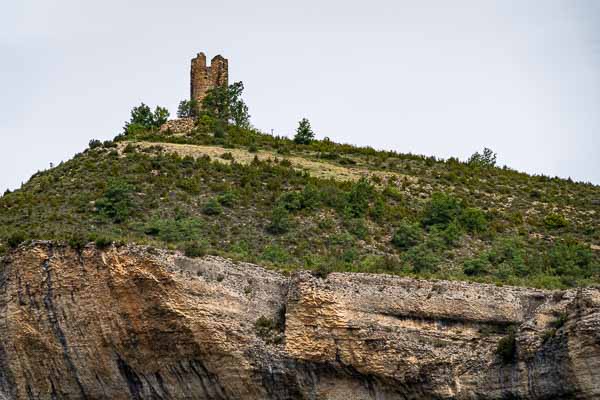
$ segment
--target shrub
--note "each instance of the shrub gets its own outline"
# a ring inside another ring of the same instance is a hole
[[[385,217],[386,209],[386,205],[384,200],[382,196],[378,195],[375,199],[375,200],[372,207],[370,208],[369,213],[370,217],[375,221],[382,222],[384,215]]]
[[[185,256],[193,258],[200,257],[206,255],[206,246],[204,243],[196,241],[188,241],[183,247],[183,249]]]
[[[96,201],[96,210],[110,218],[117,223],[123,222],[131,215],[133,206],[131,195],[133,188],[125,182],[117,180],[114,180],[109,182],[108,186],[104,193],[103,197]]]
[[[499,341],[496,349],[496,353],[505,364],[511,363],[515,361],[517,352],[516,337],[516,331],[514,327],[510,327],[508,334]]]
[[[276,324],[275,323],[273,319],[270,319],[264,316],[260,316],[255,323],[255,328],[260,332],[260,336],[262,336],[266,333],[270,333],[271,330],[275,329]]]
[[[81,232],[74,232],[69,236],[68,241],[69,246],[74,249],[78,251],[81,251],[85,246],[88,242],[88,238]]]
[[[314,141],[314,134],[310,125],[308,118],[303,118],[299,123],[296,133],[294,137],[294,142],[298,144],[310,144],[313,139]]]
[[[552,213],[547,215],[544,219],[544,223],[547,228],[554,229],[562,228],[567,226],[568,222],[564,216],[560,214],[554,213]]]
[[[202,223],[199,219],[192,218],[170,219],[154,218],[146,224],[144,228],[145,233],[152,236],[156,236],[161,240],[168,243],[174,243],[188,241],[200,240],[202,228]]]
[[[488,260],[484,257],[480,257],[478,258],[468,259],[464,261],[463,266],[463,271],[465,275],[472,276],[477,276],[482,275],[487,273],[490,265]]]
[[[445,227],[457,218],[461,212],[461,205],[459,201],[453,197],[447,194],[439,192],[435,192],[432,196],[428,203],[426,204],[421,221],[424,227],[437,226]]]
[[[366,239],[369,233],[365,223],[364,219],[360,218],[352,218],[354,219],[347,220],[345,224],[349,232],[351,233],[359,239],[364,240]]]
[[[354,246],[343,251],[340,258],[344,263],[351,264],[358,259],[359,255],[358,251]]]
[[[97,248],[102,249],[109,247],[112,243],[112,239],[107,237],[102,236],[95,238],[94,242]]]
[[[232,191],[226,191],[217,197],[217,201],[223,206],[227,207],[231,207],[234,205],[236,198],[235,193]]]
[[[402,201],[404,200],[404,196],[400,190],[393,186],[389,185],[384,188],[382,194],[385,196],[394,200],[398,201]]]
[[[495,268],[494,272],[496,276],[502,280],[505,280],[512,275],[525,276],[530,272],[527,267],[525,260],[525,253],[524,246],[521,240],[517,238],[502,238],[502,239],[495,241],[492,247],[487,253],[487,258],[491,264]]]
[[[307,209],[316,209],[320,202],[320,194],[317,188],[312,184],[307,184],[304,188],[302,192],[301,204],[302,208]]]
[[[89,141],[89,145],[88,143],[90,149],[94,149],[102,146],[102,142],[99,140],[93,139]]]
[[[338,210],[342,210],[345,206],[346,200],[344,192],[336,186],[327,185],[321,189],[321,196],[323,203],[327,206]]]
[[[438,232],[439,236],[447,246],[456,246],[459,242],[461,238],[463,232],[459,224],[455,220],[446,226],[446,228]]]
[[[335,226],[335,222],[332,218],[324,217],[319,219],[318,224],[319,229],[325,231],[331,231]]]
[[[276,321],[276,318],[271,319],[264,316],[260,316],[255,323],[255,328],[257,336],[261,337],[265,342],[273,344],[278,344],[282,342],[283,338],[281,334],[282,328],[282,321]],[[282,312],[285,313],[285,310]]]
[[[212,216],[222,214],[223,210],[219,202],[215,199],[211,199],[203,206],[202,211],[205,215],[209,215]]]
[[[373,193],[373,188],[366,178],[361,178],[360,180],[352,185],[351,189],[347,195],[345,211],[347,216],[351,218],[356,218],[365,216],[369,206],[369,201]]]
[[[267,231],[273,234],[282,234],[288,232],[291,224],[288,210],[284,207],[279,205],[274,208],[271,215],[271,219],[270,223],[267,228]]]
[[[547,260],[550,267],[554,273],[562,277],[567,284],[572,284],[574,280],[588,278],[596,274],[600,273],[600,264],[594,256],[591,250],[588,246],[575,242],[565,242],[554,245],[548,254]]]
[[[15,248],[19,246],[22,243],[27,240],[27,236],[24,232],[20,231],[16,231],[11,234],[7,239],[7,243],[10,248]]]
[[[289,211],[295,211],[299,210],[303,208],[303,198],[302,193],[298,192],[286,192],[280,196],[277,201],[277,204],[282,207]]]
[[[277,264],[281,264],[287,262],[290,257],[286,249],[280,246],[275,244],[270,245],[266,246],[263,252],[263,258],[267,260]]]
[[[219,121],[217,121],[213,124],[214,136],[217,139],[222,139],[224,138],[226,133],[225,124]],[[223,141],[219,142],[222,143],[222,142]]]
[[[487,228],[487,221],[485,213],[481,209],[470,207],[463,210],[460,216],[460,221],[467,231],[471,233],[480,233],[484,232]]]
[[[402,250],[406,250],[420,243],[423,239],[423,233],[421,228],[419,224],[403,221],[394,234],[392,238],[392,244],[398,248]]]
[[[411,248],[405,253],[403,258],[411,265],[414,272],[417,273],[425,273],[436,272],[438,269],[438,265],[440,261],[439,257],[425,244],[421,244]]]

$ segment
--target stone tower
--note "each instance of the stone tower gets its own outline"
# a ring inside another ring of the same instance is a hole
[[[211,65],[207,66],[206,59],[206,55],[201,51],[196,57],[191,60],[191,89],[190,96],[191,100],[196,100],[200,106],[208,90],[218,86],[228,86],[228,60],[220,55],[213,57],[211,61]]]

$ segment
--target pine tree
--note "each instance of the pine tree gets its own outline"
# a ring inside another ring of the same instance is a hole
[[[299,123],[299,125],[296,131],[296,134],[294,138],[294,142],[298,144],[310,144],[312,140],[313,140],[315,136],[310,125],[308,118],[303,118]]]

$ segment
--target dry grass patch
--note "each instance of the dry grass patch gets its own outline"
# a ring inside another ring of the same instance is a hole
[[[129,143],[141,149],[153,147],[161,147],[165,153],[175,153],[181,156],[190,156],[196,158],[204,156],[209,156],[211,160],[226,163],[231,163],[231,160],[222,158],[223,154],[230,153],[235,161],[242,164],[250,164],[256,156],[261,161],[280,159],[285,159],[289,161],[294,168],[306,171],[313,177],[324,179],[332,179],[344,181],[356,181],[363,177],[371,177],[376,176],[380,178],[383,183],[388,182],[392,177],[398,181],[405,180],[415,184],[419,181],[417,177],[397,173],[380,171],[375,171],[364,168],[356,167],[351,168],[339,166],[331,163],[309,160],[305,158],[294,156],[284,156],[271,151],[260,151],[252,153],[244,149],[213,146],[194,145],[184,144],[146,142],[142,141],[138,142],[122,142],[118,144],[120,154]]]

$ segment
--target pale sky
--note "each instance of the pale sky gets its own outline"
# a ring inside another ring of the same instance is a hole
[[[485,146],[497,151],[499,164],[528,172],[600,183],[600,0],[495,1],[305,0],[300,2],[270,1],[140,1],[18,0],[3,2],[0,20],[0,190],[16,188],[34,172],[67,159],[85,148],[91,138],[107,140],[119,133],[132,107],[141,103],[167,106],[174,116],[178,102],[189,95],[189,61],[198,51],[205,51],[209,59],[219,53],[229,59],[231,81],[243,80],[253,125],[266,132],[291,136],[300,118],[309,117],[317,136],[354,144],[441,157],[455,156],[464,159]]]

